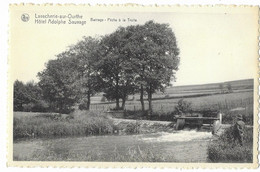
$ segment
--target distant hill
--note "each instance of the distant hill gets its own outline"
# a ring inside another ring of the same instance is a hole
[[[223,82],[215,83],[204,84],[194,85],[176,86],[170,87],[166,89],[165,93],[169,93],[181,91],[190,91],[194,92],[195,90],[199,91],[200,90],[209,90],[218,89],[220,88],[220,84],[223,84],[224,87],[227,87],[228,84],[230,84],[233,90],[242,89],[253,89],[253,79],[247,79],[243,80],[239,80]]]
[[[165,92],[158,92],[154,94],[153,93],[153,98],[156,99],[165,98],[184,97],[195,96],[193,97],[199,96],[222,93],[220,87],[221,83],[223,85],[223,89],[224,91],[228,91],[227,86],[230,84],[233,92],[239,92],[252,91],[253,89],[254,84],[253,79],[247,79],[243,80],[239,80],[223,82],[215,83],[203,84],[195,85],[175,86],[167,88],[166,88]],[[92,97],[91,99],[92,103],[100,103],[103,93],[99,93],[98,95]],[[135,99],[139,99],[139,95],[135,95]],[[133,95],[129,95],[129,99],[133,99]]]

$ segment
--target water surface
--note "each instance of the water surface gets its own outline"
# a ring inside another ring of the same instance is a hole
[[[130,156],[136,156],[136,159],[146,161],[145,155],[146,156],[162,157],[162,161],[171,162],[207,162],[207,146],[212,136],[210,132],[198,132],[194,130],[189,131],[177,131],[173,133],[162,132],[150,134],[130,135],[117,135],[81,137],[76,137],[49,139],[33,139],[15,142],[14,145],[14,160],[58,161],[114,161],[115,159],[119,161],[135,161],[135,157]],[[141,158],[137,156],[143,156]]]

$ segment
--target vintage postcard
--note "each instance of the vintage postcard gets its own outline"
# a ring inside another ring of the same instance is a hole
[[[25,167],[49,167],[143,167],[160,168],[164,167],[181,168],[258,168],[258,162],[258,71],[258,34],[259,6],[172,6],[106,5],[88,6],[90,5],[11,4],[9,8],[10,17],[9,22],[9,108],[8,166]]]

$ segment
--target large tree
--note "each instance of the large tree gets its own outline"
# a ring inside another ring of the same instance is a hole
[[[95,64],[98,60],[97,51],[98,53],[99,40],[89,37],[83,37],[83,39],[72,45],[66,51],[59,54],[55,60],[51,60],[46,64],[46,69],[38,74],[40,80],[39,84],[43,91],[44,98],[53,106],[53,110],[63,113],[67,113],[73,110],[73,105],[79,104],[81,108],[89,110],[90,104],[90,98],[99,90],[99,86],[100,80],[98,76],[95,68]]]
[[[164,91],[165,88],[170,85],[170,83],[175,77],[175,73],[178,69],[179,61],[179,51],[174,33],[168,24],[162,24],[156,23],[152,21],[148,21],[143,25],[138,25],[133,28],[131,27],[128,28],[129,32],[133,33],[127,44],[127,52],[132,58],[131,60],[132,66],[135,72],[135,83],[139,86],[140,92],[140,99],[142,106],[143,111],[144,109],[144,104],[143,100],[144,90],[148,93],[149,110],[149,114],[153,113],[152,112],[152,94],[157,90]]]
[[[80,91],[80,95],[81,95],[80,99],[83,104],[84,109],[89,110],[90,106],[91,99],[90,99],[96,92],[100,90],[100,86],[101,80],[97,73],[96,66],[96,64],[99,59],[98,51],[99,49],[99,40],[91,37],[83,37],[83,39],[79,41],[74,45],[70,46],[69,52],[74,55],[77,61],[77,65],[75,70],[78,72],[75,82],[78,86]]]
[[[133,94],[135,89],[133,68],[131,66],[131,56],[126,52],[124,47],[126,46],[128,40],[130,39],[131,35],[126,29],[127,28],[119,27],[116,31],[110,34],[103,37],[100,44],[100,56],[102,57],[98,63],[98,72],[102,80],[102,87],[104,92],[104,96],[109,99],[116,99],[116,109],[124,109],[126,99],[129,94]],[[120,108],[120,98],[122,100],[122,104]]]
[[[72,111],[75,104],[79,98],[79,91],[77,85],[75,81],[78,73],[76,69],[77,69],[77,59],[68,51],[67,51],[57,55],[58,58],[53,60],[49,60],[47,64],[46,63],[46,68],[42,72],[38,73],[39,80],[39,85],[43,92],[44,99],[48,101],[50,105],[52,110],[61,113],[68,113]]]

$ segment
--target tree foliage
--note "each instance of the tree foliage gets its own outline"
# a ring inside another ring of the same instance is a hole
[[[152,21],[148,21],[143,25],[132,26],[128,27],[129,32],[132,33],[132,37],[130,38],[128,42],[125,50],[131,58],[131,67],[134,72],[135,76],[135,84],[139,87],[141,94],[139,95],[143,96],[142,92],[144,88],[148,95],[149,107],[149,111],[151,115],[152,109],[152,94],[157,90],[163,91],[168,86],[170,86],[170,82],[175,78],[174,72],[178,70],[179,60],[179,51],[174,33],[168,24],[162,24],[156,23]],[[141,102],[143,99],[141,96],[140,98]]]
[[[79,91],[77,85],[75,82],[77,75],[77,71],[75,70],[77,67],[77,59],[73,57],[70,52],[63,52],[57,56],[58,58],[54,60],[50,60],[46,65],[46,69],[39,73],[38,74],[39,80],[40,78],[39,85],[43,91],[43,95],[45,100],[49,101],[52,110],[56,112],[64,113],[68,113],[73,110],[73,107],[77,101],[79,97]]]
[[[83,39],[79,41],[74,45],[70,46],[69,52],[73,54],[75,57],[77,61],[77,65],[75,69],[76,72],[77,70],[77,76],[75,82],[77,85],[79,89],[80,93],[80,107],[83,109],[89,110],[91,98],[94,94],[100,90],[100,88],[101,78],[98,76],[96,68],[96,63],[99,59],[99,52],[98,54],[100,40],[90,37],[83,37]]]
[[[230,83],[228,83],[227,86],[228,93],[232,93],[233,91],[232,87]]]
[[[124,50],[128,40],[130,39],[131,35],[127,32],[126,28],[120,27],[114,33],[104,36],[101,41],[100,48],[100,56],[102,57],[98,63],[98,72],[102,81],[102,89],[105,94],[103,95],[109,100],[116,100],[116,109],[124,109],[125,102],[128,95],[133,93],[135,89],[134,79],[134,75],[133,70],[131,66],[131,58]],[[122,104],[120,108],[119,101],[122,98]]]
[[[51,104],[53,110],[62,113],[67,113],[71,112],[76,104],[79,104],[80,109],[89,109],[90,103],[90,97],[95,94],[99,87],[99,78],[97,75],[95,68],[95,64],[97,60],[97,51],[99,44],[98,40],[90,37],[83,37],[83,39],[79,41],[75,44],[70,46],[68,50],[58,55],[57,54],[57,59],[49,61],[46,65],[46,69],[38,74],[40,80],[39,84],[43,91],[44,98]]]
[[[140,99],[144,110],[143,96],[145,91],[148,93],[149,109],[152,112],[152,94],[157,90],[164,91],[165,87],[169,86],[171,80],[175,79],[174,72],[178,70],[179,60],[179,49],[178,49],[175,36],[168,24],[159,24],[152,21],[148,21],[143,25],[129,26],[125,28],[121,27],[111,34],[104,36],[101,42],[102,58],[99,66],[99,70],[105,86],[104,92],[107,99],[116,99],[116,107],[119,108],[119,99],[122,99],[122,104],[123,106],[127,96],[136,92],[140,92]]]
[[[25,84],[23,82],[16,80],[14,83],[14,96],[13,105],[14,111],[29,111],[38,112],[47,111],[48,109],[48,105],[43,99],[42,95],[42,91],[38,85],[39,84],[37,84],[33,82],[29,82]]]

